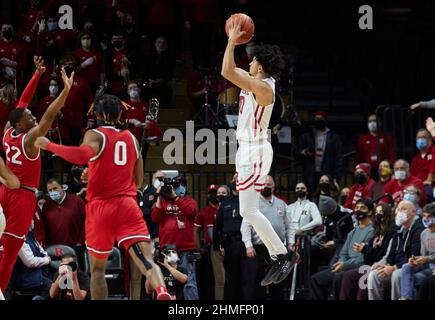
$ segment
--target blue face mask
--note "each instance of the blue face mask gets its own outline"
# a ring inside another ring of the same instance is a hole
[[[426,139],[420,138],[419,137],[416,141],[416,147],[420,150],[425,149],[428,145]]]
[[[184,186],[180,185],[181,186],[178,186],[175,190],[176,195],[180,197],[184,197],[186,193],[187,190],[186,189]]]
[[[56,22],[48,22],[47,25],[48,30],[51,31],[56,30],[58,25],[58,23]]]
[[[49,195],[52,200],[56,202],[60,202],[62,196],[60,192],[58,191],[51,191],[53,192],[49,192]]]
[[[408,201],[414,203],[416,203],[416,199],[415,195],[406,193],[407,194],[404,194],[403,200]]]
[[[435,226],[435,218],[424,218],[423,217],[422,222],[425,228],[429,228],[433,226],[434,224]]]

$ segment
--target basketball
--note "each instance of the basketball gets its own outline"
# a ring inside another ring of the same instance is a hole
[[[247,15],[242,13],[232,14],[226,21],[225,30],[228,37],[229,31],[229,24],[232,19],[234,19],[238,18],[241,22],[241,31],[245,31],[245,34],[238,39],[236,43],[239,44],[244,44],[249,42],[252,38],[253,37],[255,28],[253,20]]]

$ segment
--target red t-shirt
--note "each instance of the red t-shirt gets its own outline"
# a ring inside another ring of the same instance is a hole
[[[78,33],[74,31],[69,29],[58,29],[50,31],[46,30],[42,32],[37,36],[37,40],[36,51],[38,55],[42,55],[44,48],[50,41],[54,41],[57,50],[60,57],[65,54],[69,44],[71,44],[76,41]]]
[[[393,197],[395,205],[396,204],[403,200],[404,195],[403,190],[409,185],[415,185],[420,190],[421,194],[421,199],[419,204],[422,208],[426,203],[426,195],[424,185],[422,181],[416,177],[411,176],[407,179],[400,185],[397,179],[391,179],[385,186],[383,192],[389,194]],[[379,201],[384,202],[390,202],[389,198],[384,198]]]
[[[77,62],[77,65],[79,65],[83,62],[89,58],[94,57],[96,60],[90,65],[80,71],[80,75],[87,80],[89,85],[95,85],[99,84],[100,80],[100,73],[104,73],[103,66],[103,61],[101,52],[95,49],[92,49],[88,52],[81,48],[72,52],[72,54],[75,58]]]
[[[375,137],[369,133],[366,133],[359,138],[356,149],[355,162],[356,164],[363,163],[369,163],[373,168],[377,168],[380,162],[387,159],[390,163],[394,162],[395,155],[394,154],[394,145],[393,140],[391,135],[381,133],[379,138],[380,148],[380,157],[378,160],[377,151],[377,137]]]
[[[159,224],[159,242],[161,246],[165,246],[169,244],[175,244],[178,251],[189,251],[197,249],[194,239],[194,220],[197,213],[197,203],[192,197],[183,197],[178,199],[175,201],[170,202],[163,200],[161,202],[163,210],[156,207],[155,206],[152,212],[152,220]]]
[[[135,102],[130,99],[126,102],[133,107],[125,112],[124,111],[122,116],[123,120],[130,119],[135,119],[141,122],[145,122],[145,119],[148,113],[148,108],[149,106],[147,102],[143,101]],[[138,140],[140,142],[142,139],[143,132],[143,128],[139,128],[132,126],[134,125],[129,125],[129,129]]]
[[[376,182],[372,179],[370,179],[367,183],[363,185],[359,184],[354,184],[350,189],[349,196],[348,196],[344,205],[345,208],[348,208],[353,210],[355,206],[357,201],[360,199],[370,199],[370,192],[372,185]]]
[[[195,219],[194,226],[203,229],[205,243],[210,244],[213,242],[209,235],[208,230],[209,227],[213,227],[218,208],[211,205],[208,205],[208,206],[200,210],[198,214]]]
[[[412,176],[416,177],[423,181],[427,179],[429,173],[435,174],[435,146],[432,145],[427,153],[423,158],[421,152],[414,156],[411,165],[410,171]]]
[[[89,201],[99,199],[110,199],[119,196],[131,196],[136,198],[137,192],[133,174],[136,162],[139,157],[139,151],[136,144],[134,136],[127,130],[120,131],[111,126],[97,128],[92,130],[103,136],[104,143],[99,154],[89,161],[89,176],[86,199]]]

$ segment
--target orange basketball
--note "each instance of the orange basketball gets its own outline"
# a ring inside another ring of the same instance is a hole
[[[228,37],[229,25],[229,24],[232,19],[236,19],[236,16],[241,22],[241,31],[245,31],[245,34],[238,39],[236,43],[239,44],[244,44],[249,42],[252,38],[253,37],[255,28],[253,20],[247,15],[242,13],[238,13],[230,16],[227,20],[225,26],[225,30]]]

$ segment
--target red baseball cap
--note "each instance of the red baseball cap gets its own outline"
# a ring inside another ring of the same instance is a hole
[[[212,191],[217,191],[219,187],[217,186],[219,185],[211,184],[213,185],[209,185],[207,191],[208,189],[208,193],[210,193]]]

